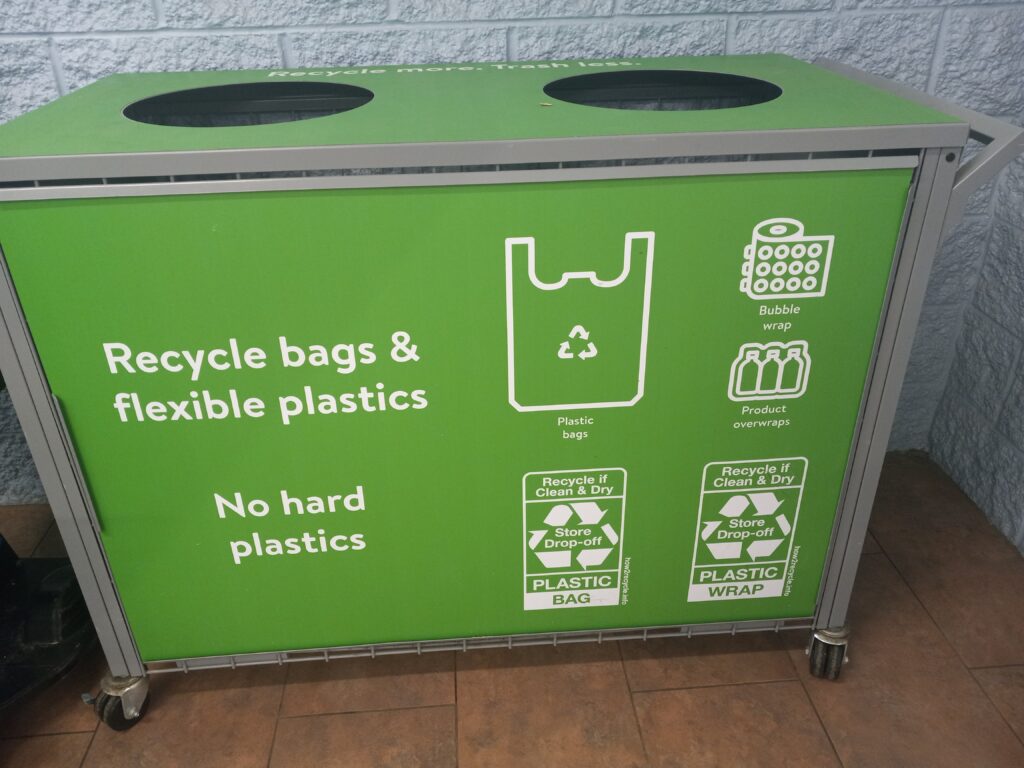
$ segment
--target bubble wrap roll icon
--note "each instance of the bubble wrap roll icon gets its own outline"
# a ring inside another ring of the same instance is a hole
[[[825,295],[834,241],[834,235],[807,236],[800,221],[790,218],[771,218],[758,223],[753,229],[751,242],[745,246],[740,290],[754,300],[789,299],[817,297]]]

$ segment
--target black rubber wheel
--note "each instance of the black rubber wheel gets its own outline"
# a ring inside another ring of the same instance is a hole
[[[138,718],[128,719],[124,713],[121,698],[100,692],[96,698],[94,708],[99,719],[110,728],[117,731],[126,731],[141,721],[148,707],[148,697],[144,700]]]
[[[810,650],[810,674],[815,677],[830,680],[835,680],[839,678],[845,657],[846,646],[826,643],[812,638]]]

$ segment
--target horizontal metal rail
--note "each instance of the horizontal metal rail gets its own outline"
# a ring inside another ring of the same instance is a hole
[[[436,186],[639,178],[855,170],[916,167],[919,160],[918,152],[901,150],[897,152],[839,152],[774,155],[752,155],[706,158],[680,157],[658,157],[630,160],[499,165],[345,169],[267,173],[214,174],[165,177],[126,177],[103,179],[71,179],[0,184],[0,201],[120,197],[265,191],[386,187]]]
[[[241,654],[150,662],[146,666],[148,674],[195,671],[199,670],[319,661],[326,662],[338,659],[458,651],[492,648],[509,648],[610,642],[624,640],[649,640],[667,638],[690,638],[700,636],[725,634],[734,635],[755,632],[779,632],[812,628],[813,618],[802,618],[637,628],[530,634],[361,645],[296,651]]]

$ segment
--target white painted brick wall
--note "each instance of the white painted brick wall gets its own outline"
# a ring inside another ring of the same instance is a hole
[[[780,51],[804,58],[825,55],[948,97],[974,108],[1017,121],[1024,119],[1024,2],[951,0],[463,0],[9,0],[0,4],[0,122],[112,72],[443,61],[732,53]],[[936,261],[891,444],[894,448],[927,448],[1019,544],[1024,545],[1024,478],[1024,386],[1021,382],[1024,329],[1024,166],[1024,162],[972,198],[963,224],[955,230]]]
[[[738,53],[776,51],[807,59],[825,56],[899,80],[919,88],[927,85],[942,17],[942,11],[927,10],[918,12],[892,12],[861,14],[810,14],[797,18],[775,15],[764,17],[740,18],[736,21],[732,50]]]
[[[1010,539],[1024,552],[1024,160],[1017,160],[1002,177],[994,197],[993,220],[973,292],[930,433],[929,446],[934,457],[946,469]]]

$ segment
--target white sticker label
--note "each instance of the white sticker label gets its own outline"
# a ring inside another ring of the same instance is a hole
[[[798,458],[711,462],[705,466],[688,596],[689,602],[774,597],[785,595],[794,537],[807,469],[807,458]]]
[[[618,605],[620,601],[622,574],[622,543],[625,511],[626,471],[620,468],[528,472],[523,478],[524,610]]]

